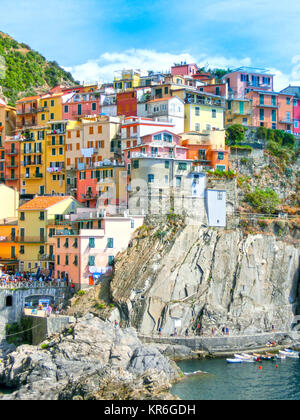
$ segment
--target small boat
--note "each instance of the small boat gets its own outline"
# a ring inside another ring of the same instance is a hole
[[[299,354],[298,352],[288,351],[281,351],[280,349],[279,353],[282,355],[287,356],[285,357],[290,358],[299,359]]]
[[[236,354],[233,356],[237,359],[246,360],[253,360],[253,356],[252,356],[245,354]]]
[[[226,362],[230,364],[239,364],[243,363],[243,360],[241,359],[234,358],[236,359],[226,359]]]
[[[276,359],[285,360],[286,360],[286,356],[282,354],[276,354],[275,357]]]

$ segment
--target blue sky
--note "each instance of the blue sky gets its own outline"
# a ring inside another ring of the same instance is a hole
[[[275,0],[197,0],[187,3],[180,0],[163,0],[141,1],[131,0],[49,0],[45,3],[38,0],[0,0],[1,19],[0,30],[11,35],[21,42],[25,42],[51,60],[56,60],[59,64],[72,71],[78,80],[109,79],[114,70],[130,67],[159,70],[166,70],[174,62],[182,59],[195,61],[201,65],[209,65],[213,67],[235,67],[241,65],[247,65],[270,68],[278,77],[280,84],[300,81],[300,0],[290,0],[286,2]]]

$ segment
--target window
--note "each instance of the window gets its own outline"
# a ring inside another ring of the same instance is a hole
[[[64,112],[67,113],[69,112],[69,108],[66,104],[64,107]]]
[[[138,169],[139,167],[139,161],[138,160],[134,160],[133,163],[133,167],[134,169]]]
[[[51,107],[54,107],[54,100],[51,100]]]
[[[200,125],[201,124],[197,123],[195,125],[195,131],[200,131]]]
[[[172,143],[172,139],[173,139],[172,135],[168,134],[169,133],[164,133],[163,135],[164,141],[171,143]]]
[[[102,134],[102,126],[98,126],[98,134]]]
[[[275,122],[276,122],[276,110],[272,110],[272,121]]]
[[[52,156],[56,156],[56,149],[53,148],[52,151]]]
[[[154,174],[148,174],[148,183],[153,183],[154,181]]]
[[[263,105],[264,103],[264,95],[262,94],[260,94],[260,105]]]
[[[212,109],[212,118],[216,118],[217,117],[217,113],[216,109]]]
[[[286,98],[286,104],[289,105],[290,105],[290,101],[291,99],[290,98]]]
[[[90,127],[89,128],[89,134],[92,135],[94,134],[94,127],[92,126]]]
[[[223,172],[224,171],[226,170],[226,167],[223,165],[216,165],[216,169]]]
[[[109,256],[108,259],[108,264],[109,266],[113,266],[114,264],[114,260],[115,262],[114,257],[115,256]]]
[[[294,126],[295,128],[299,128],[299,122],[297,121],[295,121]]]
[[[50,119],[53,120],[54,120],[54,113],[51,113],[50,115]]]
[[[217,194],[217,200],[223,200],[223,192],[218,191]]]
[[[155,140],[161,140],[162,136],[161,138],[161,134],[156,134],[158,135],[154,135],[153,138]]]
[[[25,253],[25,249],[24,245],[21,245],[20,248],[20,254],[24,254]]]
[[[92,103],[92,111],[96,111],[97,109],[97,103]]]
[[[66,237],[64,247],[67,248],[69,248],[69,239],[67,238]]]
[[[20,219],[21,221],[25,221],[25,214],[26,213],[22,212],[20,214]]]
[[[60,238],[57,238],[57,248],[60,248]]]
[[[73,261],[74,266],[77,266],[78,264],[78,256],[74,256],[74,263]]]
[[[187,163],[180,162],[178,168],[180,170],[186,170],[187,168]]]
[[[169,164],[170,162],[169,161],[165,161],[165,169],[169,169]]]
[[[195,114],[196,116],[200,116],[200,107],[195,107]]]
[[[95,238],[89,238],[89,248],[95,248]]]
[[[264,109],[260,109],[260,121],[264,121]]]
[[[131,229],[134,229],[135,225],[135,223],[134,219],[131,219]]]
[[[45,250],[44,246],[40,246],[39,253],[40,255],[44,255],[45,251]]]
[[[276,123],[272,123],[272,129],[274,129],[275,131],[276,127]]]
[[[95,256],[89,256],[88,265],[91,266],[95,266]]]
[[[41,120],[44,121],[45,121],[45,114],[42,114],[41,116]]]
[[[224,160],[224,152],[218,152],[218,160]]]
[[[180,176],[176,176],[176,187],[179,188],[181,187],[181,177]]]
[[[68,266],[69,264],[69,257],[67,254],[65,257],[65,265]]]
[[[57,255],[57,265],[60,265],[60,255]]]
[[[107,244],[107,248],[114,248],[114,239],[112,238],[108,238]]]
[[[40,219],[41,220],[45,220],[45,216],[44,212],[40,212],[39,220]]]
[[[272,96],[271,98],[271,102],[272,106],[276,106],[276,96]]]
[[[168,94],[168,87],[165,87],[164,89],[164,93],[167,94]]]

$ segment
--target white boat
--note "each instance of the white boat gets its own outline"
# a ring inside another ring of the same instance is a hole
[[[238,364],[243,363],[243,360],[241,359],[234,358],[236,359],[226,359],[226,362],[230,364]]]
[[[284,351],[280,350],[279,353],[282,355],[287,356],[285,357],[290,358],[299,359],[299,353],[291,351]]]
[[[234,356],[236,359],[245,360],[253,360],[253,356],[252,356],[245,354],[234,354]]]
[[[276,354],[275,358],[276,357],[277,358],[275,359],[286,360],[286,355],[280,354]]]

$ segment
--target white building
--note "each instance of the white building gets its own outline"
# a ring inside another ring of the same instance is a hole
[[[220,190],[206,189],[206,206],[208,221],[210,227],[226,227],[226,190]]]
[[[168,122],[174,125],[174,133],[178,134],[184,132],[184,101],[175,95],[174,97],[163,98],[155,99],[148,101],[145,105],[147,108],[147,116],[154,119],[155,121],[164,122]]]

